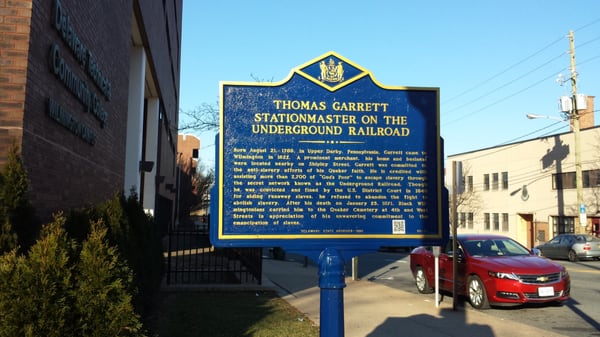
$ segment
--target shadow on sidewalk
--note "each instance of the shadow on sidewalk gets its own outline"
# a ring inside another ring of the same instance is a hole
[[[442,318],[425,314],[421,314],[408,317],[391,317],[387,319],[370,333],[365,337],[385,337],[402,335],[403,336],[465,336],[493,337],[494,333],[489,326],[476,324],[467,324],[465,311],[454,311],[451,309],[443,309],[439,312]]]

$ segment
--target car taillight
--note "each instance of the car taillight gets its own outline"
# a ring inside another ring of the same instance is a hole
[[[584,250],[591,250],[591,245],[589,243],[585,243],[587,244],[584,244],[583,249]]]

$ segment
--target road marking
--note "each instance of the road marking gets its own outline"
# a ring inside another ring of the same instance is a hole
[[[567,268],[567,271],[570,272],[578,272],[600,274],[600,270],[587,269],[571,268]]]

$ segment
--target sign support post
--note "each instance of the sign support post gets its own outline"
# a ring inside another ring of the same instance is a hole
[[[320,337],[344,337],[344,311],[343,290],[346,286],[345,280],[344,259],[338,250],[333,248],[326,248],[319,257],[319,277],[320,297]]]
[[[435,287],[434,285],[435,293],[435,307],[439,307],[440,300],[439,287],[439,259],[441,247],[439,246],[434,246],[432,247],[434,258],[434,263],[435,267],[434,269]]]

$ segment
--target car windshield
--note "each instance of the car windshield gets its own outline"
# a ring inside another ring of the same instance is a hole
[[[506,256],[511,256],[530,255],[529,251],[514,240],[501,238],[499,239],[481,239],[463,240],[462,245],[469,255],[477,257]]]

